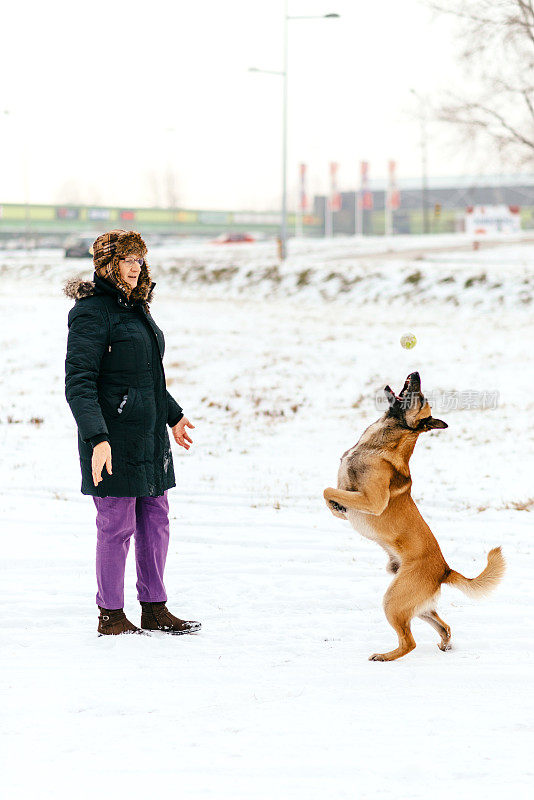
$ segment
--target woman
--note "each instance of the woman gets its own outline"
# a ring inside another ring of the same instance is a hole
[[[170,426],[177,443],[188,450],[192,441],[185,429],[194,427],[184,416],[181,408],[167,390],[162,360],[165,346],[164,335],[151,316],[149,306],[154,285],[145,258],[147,247],[136,231],[113,230],[98,237],[93,245],[94,277],[93,282],[73,280],[66,284],[65,293],[77,301],[68,316],[69,329],[66,360],[66,397],[78,426],[78,445],[82,476],[81,492],[92,496],[96,506],[97,543],[96,552],[98,627],[99,634],[143,633],[124,614],[124,571],[131,536],[135,533],[135,546],[138,598],[141,604],[141,629],[163,631],[175,634],[191,633],[200,629],[200,623],[181,620],[168,611],[163,577],[169,538],[167,490],[175,485],[172,455],[166,425]]]

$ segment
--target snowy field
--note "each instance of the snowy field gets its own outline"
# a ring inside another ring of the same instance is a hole
[[[533,530],[534,491],[532,317],[534,245],[529,243],[415,254],[421,239],[402,242],[406,255],[353,240],[292,243],[290,260],[279,269],[271,243],[226,249],[202,244],[154,250],[150,260],[157,287],[152,312],[167,339],[165,365],[169,387],[196,426],[190,452],[174,447],[177,487],[169,492],[172,523],[166,581],[171,611],[204,624],[199,636],[97,637],[94,575],[95,513],[91,498],[81,496],[74,421],[64,398],[65,319],[72,303],[60,294],[63,280],[75,274],[91,277],[91,262],[65,261],[60,252],[0,253],[2,382],[0,403],[2,572],[0,794],[6,798],[147,798],[162,793],[190,800],[333,800],[532,797],[533,787]],[[453,650],[440,653],[435,632],[420,620],[412,625],[418,648],[395,663],[368,662],[368,655],[397,645],[380,604],[389,581],[384,553],[326,510],[321,490],[335,484],[339,457],[381,413],[376,402],[386,382],[398,390],[414,368],[421,372],[423,389],[450,428],[421,436],[411,462],[414,497],[451,566],[470,577],[481,572],[489,548],[502,544],[508,567],[504,582],[490,598],[476,601],[445,585],[439,612],[451,626]],[[125,611],[138,623],[133,548],[127,568]],[[414,351],[403,351],[398,342],[404,332],[415,332],[419,342]],[[444,247],[463,240],[443,237]]]

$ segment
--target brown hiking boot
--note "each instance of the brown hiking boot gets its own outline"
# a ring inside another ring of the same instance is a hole
[[[141,602],[142,609],[141,622],[141,628],[145,630],[157,630],[177,635],[194,633],[199,631],[201,627],[201,622],[182,620],[173,615],[166,607],[165,602],[154,603],[146,602]]]
[[[115,635],[135,633],[140,634],[145,633],[129,621],[125,615],[123,609],[109,610],[98,606],[100,612],[98,626],[98,635]]]

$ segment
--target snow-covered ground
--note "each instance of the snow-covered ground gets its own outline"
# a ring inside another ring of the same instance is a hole
[[[170,492],[172,535],[165,580],[173,612],[204,622],[200,636],[96,637],[94,503],[81,495],[74,423],[62,391],[68,300],[60,295],[62,280],[75,273],[91,276],[90,262],[65,261],[59,252],[0,253],[2,381],[0,404],[2,573],[0,785],[5,798],[144,797],[160,792],[185,798],[306,800],[380,798],[527,798],[533,790],[532,582],[533,556],[532,304],[534,245],[509,243],[498,248],[408,255],[361,257],[361,241],[295,242],[285,268],[277,267],[272,242],[242,249],[205,245],[150,253],[157,293],[152,312],[167,336],[166,369],[169,387],[196,426],[192,451],[174,450],[178,487]],[[445,586],[439,611],[453,629],[453,651],[440,653],[435,632],[419,620],[413,624],[417,650],[394,663],[367,662],[369,654],[396,644],[383,613],[380,602],[389,581],[383,552],[329,514],[322,500],[323,487],[335,484],[339,456],[380,413],[376,400],[387,382],[398,390],[411,370],[418,369],[435,414],[447,420],[449,429],[421,436],[412,459],[413,495],[451,566],[470,577],[482,570],[488,549],[501,543],[509,567],[503,584],[490,598],[476,602]],[[126,579],[126,613],[139,621],[132,556]],[[417,334],[417,348],[405,352],[398,341],[405,331]],[[401,245],[409,254],[421,246],[421,238]]]

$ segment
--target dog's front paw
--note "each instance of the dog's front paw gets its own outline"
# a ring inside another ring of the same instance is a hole
[[[439,649],[443,651],[444,652],[452,650],[452,646],[450,642],[445,642],[447,643],[442,643],[438,644]]]
[[[332,500],[329,501],[331,506],[334,510],[340,512],[338,513],[346,514],[347,510],[347,508]]]

